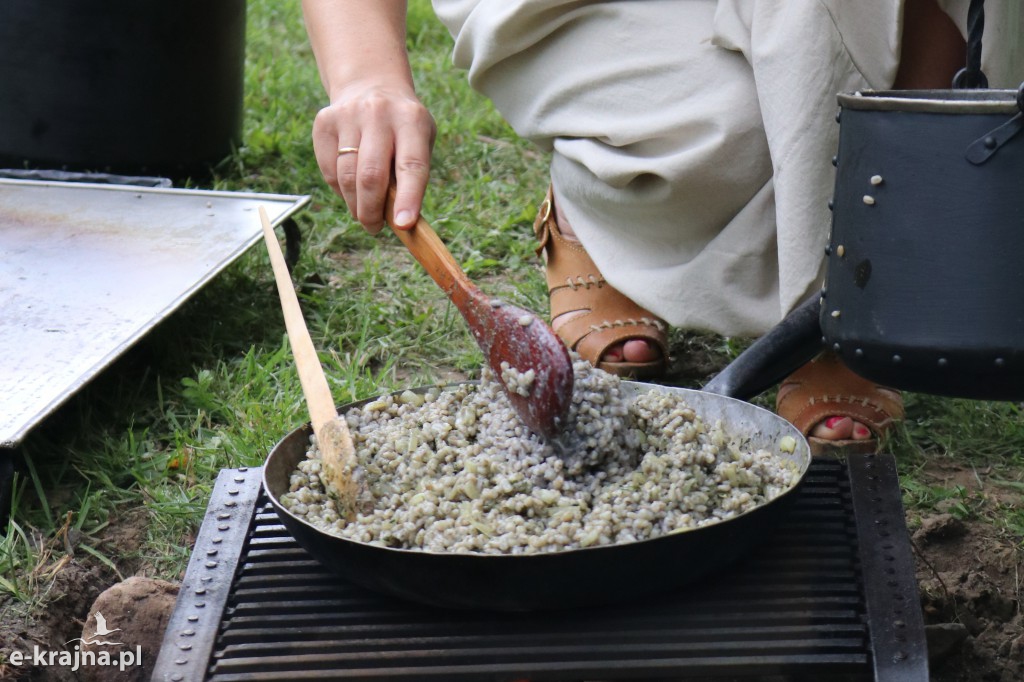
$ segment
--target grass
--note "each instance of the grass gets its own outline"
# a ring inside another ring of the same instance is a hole
[[[215,477],[220,468],[260,464],[272,444],[306,420],[305,406],[286,340],[270,270],[262,249],[254,248],[29,436],[18,451],[20,465],[8,526],[0,542],[0,620],[45,604],[54,572],[71,561],[102,565],[111,575],[140,573],[175,580],[182,574]],[[305,243],[294,273],[306,316],[338,402],[477,371],[481,358],[461,320],[438,289],[391,235],[369,236],[349,219],[342,202],[324,188],[311,151],[308,127],[324,99],[296,3],[250,1],[244,143],[202,187],[313,195],[312,205],[298,216]],[[451,40],[422,0],[411,2],[409,39],[417,82],[439,125],[433,173],[423,212],[471,276],[491,292],[538,311],[546,310],[543,280],[534,256],[530,223],[547,182],[545,156],[517,138],[486,101],[471,91],[450,65]],[[996,500],[995,492],[1024,492],[1024,434],[1019,405],[908,396],[909,420],[890,443],[900,459],[908,508],[917,511],[945,508],[960,516],[986,519],[1020,541],[1024,534],[1024,511]],[[927,471],[936,459],[963,462],[977,469],[982,485],[937,484]],[[743,348],[743,340],[685,336],[687,349],[728,358]],[[115,528],[136,522],[143,536],[136,543],[118,543]]]

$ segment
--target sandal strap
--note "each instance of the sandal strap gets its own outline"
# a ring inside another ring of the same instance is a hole
[[[828,352],[820,355],[796,371],[783,381],[779,389],[776,410],[778,414],[789,421],[806,435],[821,421],[831,416],[844,416],[865,424],[876,437],[892,426],[894,421],[904,417],[903,401],[899,392],[861,377],[844,365],[834,353]]]
[[[579,288],[604,287],[607,283],[598,268],[579,241],[566,239],[558,228],[554,213],[552,189],[549,187],[546,197],[541,206],[534,224],[534,231],[538,239],[539,244],[536,250],[539,257],[543,252],[546,257],[545,271],[549,294],[565,288],[575,291]],[[567,311],[559,310],[552,299],[552,318]]]

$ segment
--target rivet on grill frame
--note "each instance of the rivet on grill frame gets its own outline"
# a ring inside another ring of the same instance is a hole
[[[197,608],[205,608],[206,604],[205,602],[197,602],[193,605]]]
[[[893,662],[899,662],[907,659],[908,657],[907,653],[903,651],[898,651],[893,657]]]
[[[237,504],[235,500],[229,500],[224,503],[225,507],[235,507],[236,505]]]
[[[181,665],[185,665],[188,663],[188,659],[176,659],[174,664]]]
[[[184,678],[181,674],[176,673],[172,675],[171,675],[170,679],[174,682],[181,682],[185,679]]]
[[[240,490],[238,489],[231,489],[227,491],[229,495],[235,496],[240,494]]]
[[[181,631],[180,635],[183,636],[190,637],[196,635],[195,631],[190,629],[186,629],[186,630]]]
[[[231,519],[232,514],[226,513],[222,513],[217,515],[217,519],[220,520],[227,520]]]
[[[214,544],[218,544],[222,543],[223,539],[224,538],[217,537],[210,541]]]
[[[213,556],[217,555],[219,550],[217,549],[211,549],[206,552],[207,556]]]
[[[241,483],[245,482],[245,477],[241,476],[236,476],[232,479],[237,483]]]
[[[238,471],[242,472],[246,472],[248,471],[248,467],[240,467],[239,466]]]
[[[196,595],[203,595],[207,592],[205,588],[198,588],[194,591]]]
[[[184,651],[188,651],[192,649],[192,645],[187,643],[185,643],[179,645],[179,649]]]
[[[218,525],[218,530],[222,531],[226,531],[230,529],[230,525],[228,524],[222,524]]]
[[[197,622],[199,619],[199,617],[195,615],[191,615],[186,618],[190,622]]]
[[[206,563],[206,567],[209,568],[215,568],[219,565],[217,561],[209,561],[207,562]]]

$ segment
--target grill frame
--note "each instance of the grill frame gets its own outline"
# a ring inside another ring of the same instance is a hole
[[[820,680],[928,681],[927,653],[909,542],[893,458],[888,455],[850,455],[846,461],[814,460],[791,514],[770,540],[722,577],[687,587],[678,593],[631,605],[528,614],[446,611],[371,593],[333,576],[293,541],[262,494],[259,468],[228,469],[219,474],[151,679],[163,682],[206,680],[224,682],[319,679],[435,680],[696,679],[726,676],[732,679],[781,675]],[[766,597],[761,583],[779,578],[771,594]]]

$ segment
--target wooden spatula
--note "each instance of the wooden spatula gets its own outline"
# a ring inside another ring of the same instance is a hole
[[[339,514],[349,520],[353,519],[359,506],[364,503],[365,495],[358,481],[357,461],[351,436],[344,419],[339,416],[324,373],[302,315],[301,309],[278,241],[263,206],[258,208],[264,236],[275,276],[289,339],[310,415],[312,428],[317,439],[322,461],[322,478],[329,493],[335,501]]]
[[[411,230],[393,229],[396,234],[463,315],[495,376],[501,383],[520,419],[533,431],[549,439],[555,438],[564,426],[573,391],[573,376],[572,363],[566,347],[548,325],[531,312],[487,296],[470,281],[444,244],[422,216]],[[508,385],[503,375],[506,368],[511,368],[515,374],[524,375],[533,370],[533,382],[529,388]],[[393,228],[395,189],[393,183],[388,192],[385,210],[385,219]]]

